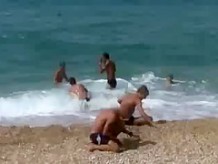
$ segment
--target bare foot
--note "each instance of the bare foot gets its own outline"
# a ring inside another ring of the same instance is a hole
[[[89,151],[92,152],[95,150],[95,145],[93,143],[89,143],[87,146]]]

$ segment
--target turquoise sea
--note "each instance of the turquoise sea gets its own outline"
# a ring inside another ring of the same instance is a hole
[[[31,0],[27,2],[19,0],[1,0],[0,13],[0,124],[23,124],[40,125],[59,123],[64,123],[72,121],[71,117],[86,120],[93,119],[99,109],[116,106],[116,99],[127,91],[136,89],[140,84],[147,84],[151,93],[149,99],[144,101],[144,106],[149,107],[151,113],[156,120],[161,119],[173,120],[212,117],[218,117],[218,45],[218,6],[218,2],[212,0],[208,1],[200,0],[165,0],[161,1],[139,0],[132,1],[128,0],[95,0],[91,1],[85,0],[41,0],[35,1]],[[86,103],[71,99],[67,93],[68,85],[64,85],[60,88],[54,88],[53,77],[60,61],[67,61],[67,75],[76,77],[80,82],[85,84],[95,97],[90,102]],[[111,91],[105,89],[105,76],[99,74],[97,65],[101,52],[110,52],[111,58],[117,63],[118,89]],[[170,90],[164,87],[164,79],[170,73],[174,74],[175,78],[183,83],[173,86]],[[37,121],[44,118],[50,117],[49,121]]]

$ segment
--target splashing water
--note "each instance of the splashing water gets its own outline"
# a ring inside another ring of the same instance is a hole
[[[91,102],[81,101],[71,98],[68,91],[70,86],[65,84],[61,87],[48,90],[19,92],[8,95],[10,96],[0,98],[0,121],[2,125],[12,125],[10,124],[21,125],[26,124],[34,126],[54,124],[64,124],[62,125],[73,123],[77,121],[89,121],[94,119],[99,110],[112,107],[118,107],[117,99],[126,93],[136,90],[137,87],[143,84],[147,85],[150,91],[150,96],[145,100],[143,100],[143,107],[145,107],[147,112],[153,116],[155,120],[163,119],[170,120],[192,119],[208,117],[218,117],[218,105],[217,101],[218,95],[207,91],[205,85],[206,82],[196,83],[198,82],[189,81],[176,84],[169,88],[164,87],[165,82],[163,78],[157,77],[152,72],[148,72],[142,75],[132,77],[130,81],[127,81],[123,79],[118,79],[118,85],[116,90],[110,90],[106,89],[106,80],[101,79],[99,80],[93,80],[89,79],[79,82],[84,84],[92,94]]]

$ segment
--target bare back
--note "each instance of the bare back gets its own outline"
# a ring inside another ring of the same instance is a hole
[[[107,79],[110,80],[115,79],[116,67],[115,63],[113,61],[109,61],[109,62],[106,67]]]
[[[128,94],[126,95],[119,100],[120,106],[120,112],[123,118],[125,119],[129,119],[132,115],[134,112],[136,107],[141,100],[139,98],[137,94]]]
[[[56,71],[54,78],[55,83],[61,83],[63,80],[64,78],[67,82],[68,81],[68,77],[67,77],[65,68],[60,68],[60,69]]]
[[[55,73],[55,77],[54,78],[56,83],[61,83],[63,80],[63,75],[64,73],[62,69],[59,70]]]
[[[122,120],[121,120],[117,111],[114,111],[117,109],[112,109],[108,110],[104,110],[100,112],[98,116],[97,116],[93,125],[91,129],[91,133],[104,133],[104,135],[112,136],[116,137],[122,130]],[[108,127],[106,126],[109,125]]]
[[[72,92],[77,95],[79,99],[85,99],[87,96],[87,92],[85,88],[82,84],[74,84],[76,85],[72,85],[70,91],[71,92]]]

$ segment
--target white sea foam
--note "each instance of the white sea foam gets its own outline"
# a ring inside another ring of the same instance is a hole
[[[106,80],[93,80],[89,79],[79,82],[84,84],[91,91],[92,97],[90,102],[81,101],[71,98],[68,91],[69,85],[64,85],[58,88],[54,88],[50,90],[32,91],[14,93],[6,97],[0,97],[0,124],[17,124],[44,125],[58,123],[64,124],[74,122],[79,119],[82,120],[90,120],[94,119],[99,110],[106,108],[115,107],[119,106],[117,102],[117,99],[127,92],[136,90],[136,88],[142,84],[146,84],[150,91],[150,95],[147,100],[143,100],[143,105],[146,109],[146,111],[154,117],[154,120],[164,119],[169,120],[191,119],[209,117],[218,117],[218,106],[217,95],[212,93],[206,92],[202,84],[197,86],[197,82],[189,82],[183,83],[167,88],[164,85],[165,82],[163,78],[157,77],[151,72],[138,76],[133,77],[129,82],[123,79],[118,79],[118,85],[116,90],[110,90],[106,89]]]

